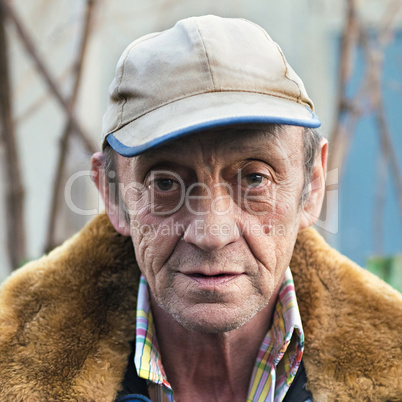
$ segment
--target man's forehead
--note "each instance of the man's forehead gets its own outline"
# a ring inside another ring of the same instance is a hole
[[[298,130],[302,131],[302,127],[268,124],[256,124],[254,125],[244,125],[226,126],[204,131],[198,132],[172,140],[166,143],[147,151],[142,154],[137,156],[138,160],[148,160],[157,158],[164,155],[179,154],[185,154],[194,150],[194,146],[200,145],[223,150],[228,153],[243,152],[258,150],[263,146],[268,146],[274,143],[279,145],[288,140],[286,137],[290,131]]]

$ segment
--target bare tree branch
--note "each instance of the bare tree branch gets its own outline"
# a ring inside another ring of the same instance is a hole
[[[397,157],[390,133],[386,117],[383,99],[380,92],[378,96],[378,101],[376,117],[380,137],[382,152],[386,161],[388,161],[394,180],[399,206],[400,215],[402,218],[402,178],[398,163]]]
[[[336,121],[334,129],[331,136],[331,150],[328,159],[328,169],[331,170],[335,168],[339,168],[341,173],[342,164],[344,157],[347,141],[351,141],[346,137],[354,135],[352,133],[346,133],[342,126],[343,118],[346,112],[350,111],[352,105],[348,100],[346,94],[346,86],[352,72],[354,63],[353,63],[358,39],[359,27],[359,22],[357,16],[357,0],[348,0],[347,19],[345,27],[342,36],[338,76],[338,87]]]
[[[390,33],[396,16],[402,8],[402,1],[392,2],[381,23],[381,28],[378,33],[373,44],[371,46],[367,34],[362,32],[362,39],[361,43],[365,56],[366,62],[368,69],[366,91],[366,96],[371,102],[372,109],[374,110],[380,139],[382,157],[388,162],[392,173],[398,200],[400,214],[402,217],[402,178],[395,149],[389,129],[383,99],[381,86],[385,49],[392,37]],[[384,209],[380,202],[385,202],[382,196],[377,195],[377,211],[383,211]],[[383,162],[380,159],[380,169]],[[374,232],[379,233],[378,228]],[[378,192],[380,187],[376,187]]]
[[[41,59],[39,56],[33,43],[8,0],[0,0],[0,7],[2,8],[3,12],[14,24],[18,34],[26,50],[33,60],[40,74],[47,84],[49,88],[66,114],[74,129],[74,131],[80,138],[89,152],[91,153],[95,152],[95,147],[89,137],[84,131],[73,114],[69,105],[62,95],[57,85]]]
[[[1,139],[5,149],[4,155],[5,175],[4,180],[6,188],[6,213],[8,254],[11,267],[16,268],[21,264],[26,257],[25,242],[24,205],[24,192],[20,170],[18,152],[12,118],[12,111],[10,91],[10,80],[9,75],[7,41],[5,26],[5,16],[2,8],[0,8],[0,76],[2,80],[2,84],[0,87],[0,109],[1,131]]]
[[[69,141],[70,136],[73,131],[73,126],[69,120],[61,136],[57,168],[55,176],[51,204],[47,237],[45,248],[47,252],[53,249],[56,245],[55,234],[57,213],[58,211],[58,200],[63,188],[63,184],[62,179],[66,160],[68,155]],[[93,12],[95,1],[93,0],[87,0],[85,20],[83,25],[83,29],[80,46],[74,67],[75,73],[75,79],[73,89],[69,103],[69,109],[73,110],[75,104],[77,99],[82,73],[86,51],[92,25]]]
[[[393,24],[396,16],[402,8],[401,0],[392,2],[383,17],[376,35],[370,42],[368,34],[361,29],[361,45],[364,52],[367,71],[363,93],[369,100],[371,105],[371,109],[375,111],[375,115],[380,141],[380,155],[377,164],[378,175],[375,190],[375,201],[374,234],[376,247],[376,251],[380,256],[383,251],[383,218],[385,209],[387,168],[389,163],[392,172],[399,205],[400,214],[402,217],[402,179],[397,159],[392,142],[392,138],[389,130],[383,98],[381,85],[385,51],[385,49],[392,37],[391,33]]]
[[[379,24],[379,42],[382,47],[390,40],[391,35],[394,30],[394,26],[398,16],[402,10],[402,0],[395,0],[390,3],[383,16]]]
[[[402,10],[402,0],[392,1],[381,19],[377,32],[375,43],[370,43],[368,35],[364,30],[357,14],[357,0],[347,0],[347,15],[345,27],[342,37],[338,77],[337,116],[336,123],[331,138],[331,149],[328,162],[329,169],[339,168],[339,174],[342,179],[343,166],[348,154],[357,122],[363,114],[375,112],[376,119],[381,142],[381,157],[379,161],[381,170],[385,163],[385,170],[387,163],[383,161],[384,157],[390,164],[398,197],[399,207],[402,215],[402,184],[401,175],[386,118],[381,89],[381,73],[385,47],[392,38],[392,32],[396,17]],[[346,88],[352,69],[354,55],[359,41],[365,55],[366,72],[359,89],[352,99],[348,99],[346,95]],[[375,221],[375,232],[379,247],[381,250],[382,238],[382,213],[377,213]],[[377,212],[383,211],[385,206],[384,194],[376,194]],[[376,189],[384,192],[384,188],[381,186]],[[379,180],[383,180],[381,175]]]
[[[47,100],[51,95],[50,91],[46,91],[34,101],[23,111],[17,116],[13,120],[15,125],[23,123],[27,119],[40,109]],[[60,84],[67,76],[71,74],[71,66],[61,73],[55,83]],[[14,96],[16,96],[15,93],[14,91]]]

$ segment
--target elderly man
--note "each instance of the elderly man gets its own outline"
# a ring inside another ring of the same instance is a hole
[[[107,209],[59,249],[17,271],[3,287],[1,295],[0,392],[1,401],[263,401],[402,400],[402,358],[400,328],[402,321],[402,297],[395,291],[330,248],[311,227],[319,215],[324,195],[327,143],[315,130],[320,124],[300,78],[292,70],[278,45],[258,26],[247,21],[210,16],[181,20],[171,30],[146,36],[132,43],[121,56],[111,88],[110,104],[104,118],[103,151],[92,156],[93,178]]]

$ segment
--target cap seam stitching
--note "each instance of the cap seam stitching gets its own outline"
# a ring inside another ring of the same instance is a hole
[[[131,52],[137,45],[146,41],[160,34],[161,33],[156,33],[148,35],[147,36],[134,41],[130,43],[126,49],[126,54],[122,63],[121,69],[122,73],[120,79],[120,80],[116,88],[117,95],[122,99],[124,100],[121,106],[119,121],[118,125],[122,124],[122,120],[125,104],[126,106],[127,101],[127,97],[122,95],[120,92],[120,88],[123,81],[123,78],[125,70],[125,66],[128,58]]]
[[[128,50],[121,67],[122,72],[121,74],[120,81],[117,87],[117,93],[120,98],[124,99],[121,108],[119,120],[121,125],[122,121],[122,120],[124,109],[124,107],[127,102],[127,97],[122,95],[120,92],[120,88],[122,83],[125,70],[125,68],[126,62],[129,56],[129,55],[134,47],[134,43],[132,43]]]
[[[211,80],[213,88],[216,90],[216,89],[213,72],[212,73],[211,65],[209,59],[208,53],[206,49],[205,43],[202,37],[201,33],[197,24],[195,20],[193,18],[193,22],[199,35],[204,51],[204,52],[206,59]]]
[[[216,91],[203,92],[195,94],[190,95],[185,97],[178,98],[169,102],[163,103],[152,109],[140,115],[124,124],[109,131],[108,131],[106,135],[111,134],[119,130],[134,121],[160,108],[182,100],[190,98],[196,96],[212,93],[236,92],[240,93],[244,93],[259,94],[267,96],[271,96],[282,99],[292,101],[294,102],[291,97],[280,96],[272,94],[268,94],[263,92],[253,91],[226,90],[218,90],[220,91],[214,90]],[[296,102],[301,105],[310,106],[302,102]]]
[[[256,27],[262,32],[267,39],[269,41],[273,43],[276,47],[278,51],[281,56],[285,69],[285,76],[287,79],[295,84],[298,90],[299,94],[297,98],[298,103],[302,103],[304,102],[300,102],[302,96],[302,92],[297,82],[289,77],[287,64],[285,60],[285,57],[279,46],[267,33],[263,28],[249,20],[243,19],[246,23],[247,22]]]
[[[288,73],[288,69],[284,55],[281,50],[279,46],[276,42],[273,41],[278,51],[281,56],[283,63],[285,67],[285,76],[287,79],[295,84],[298,90],[299,94],[297,98],[298,103],[301,103],[299,102],[300,100],[302,95],[301,90],[297,82],[289,77]]]

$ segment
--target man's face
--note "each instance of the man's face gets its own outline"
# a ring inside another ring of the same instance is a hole
[[[280,284],[291,257],[300,222],[301,210],[300,201],[303,184],[303,128],[288,126],[270,133],[268,125],[245,129],[240,127],[202,132],[177,140],[133,158],[118,157],[120,192],[130,213],[129,227],[139,267],[149,283],[153,300],[187,329],[204,332],[224,332],[240,327],[268,304]]]

